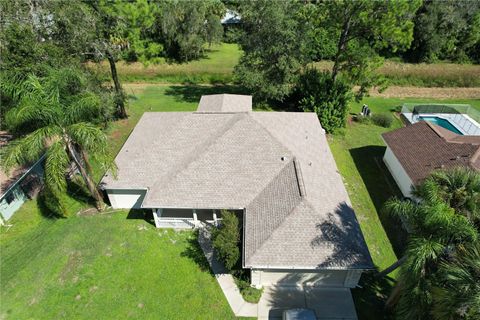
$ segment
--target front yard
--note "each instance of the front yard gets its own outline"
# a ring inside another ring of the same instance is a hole
[[[192,233],[157,230],[141,215],[124,211],[88,216],[76,216],[78,212],[90,206],[81,189],[74,188],[75,192],[66,198],[70,216],[66,219],[50,218],[38,199],[27,202],[9,222],[14,226],[0,229],[1,271],[0,319],[49,318],[178,318],[225,319],[234,317],[214,277],[210,274]],[[399,230],[397,222],[382,214],[381,209],[384,200],[399,193],[396,186],[381,160],[385,148],[379,134],[400,126],[399,120],[395,120],[392,128],[387,129],[370,124],[349,123],[343,135],[337,134],[329,137],[330,146],[349,193],[375,264],[380,269],[387,267],[401,255],[404,244],[404,236]],[[145,84],[124,85],[130,96],[129,119],[113,123],[108,130],[112,152],[116,154],[143,113],[147,111],[190,111],[195,109],[202,94],[240,92],[234,87],[186,86],[156,86]],[[360,319],[382,318],[382,302],[388,294],[394,279],[377,284],[367,283],[365,289],[353,291]],[[367,98],[363,103],[368,104],[373,112],[388,112],[405,101],[398,99]],[[469,103],[480,109],[480,101],[476,100],[453,101]],[[359,112],[361,104],[352,104],[352,112]],[[94,167],[96,180],[104,173]]]
[[[234,316],[214,277],[210,273],[193,232],[175,232],[171,230],[158,230],[138,213],[122,211],[91,216],[74,216],[67,219],[44,220],[29,232],[14,238],[2,241],[2,254],[1,269],[2,281],[0,315],[2,319],[172,319],[232,319]]]

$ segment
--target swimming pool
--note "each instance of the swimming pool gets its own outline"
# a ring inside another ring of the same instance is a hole
[[[442,127],[455,133],[459,135],[463,135],[463,133],[456,128],[452,123],[445,119],[437,117],[419,117],[419,120],[427,121],[434,124]]]

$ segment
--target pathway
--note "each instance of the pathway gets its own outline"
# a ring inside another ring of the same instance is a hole
[[[256,304],[246,302],[243,298],[232,276],[226,270],[222,263],[218,261],[214,255],[211,243],[211,234],[207,227],[201,226],[199,229],[198,241],[211,268],[232,310],[237,317],[257,317],[258,313],[258,305]]]

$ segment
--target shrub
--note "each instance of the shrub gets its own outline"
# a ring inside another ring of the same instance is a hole
[[[345,127],[348,110],[348,105],[352,97],[351,88],[346,82],[339,78],[334,82],[329,72],[321,72],[313,68],[305,71],[300,77],[294,95],[297,99],[299,108],[304,111],[309,112],[316,112],[322,126],[329,134],[340,128]]]
[[[212,233],[213,239],[213,246],[219,258],[224,264],[230,272],[238,262],[240,257],[240,251],[239,246],[240,238],[239,221],[237,217],[234,213],[227,211],[222,211],[222,224],[218,229],[214,229]]]
[[[377,114],[373,114],[371,117],[372,120],[374,124],[375,124],[382,127],[389,128],[391,125],[393,121],[393,118],[391,114],[387,113],[379,113]]]

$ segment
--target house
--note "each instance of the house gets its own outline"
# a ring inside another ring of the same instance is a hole
[[[26,201],[37,195],[41,188],[43,181],[43,165],[44,155],[38,160],[32,164],[15,168],[9,173],[0,170],[0,224],[5,224],[22,205]],[[0,134],[0,147],[5,147],[12,138],[13,137],[3,130]]]
[[[421,121],[414,124],[383,134],[382,135],[387,147],[384,157],[384,162],[394,178],[402,193],[406,197],[411,197],[412,188],[422,182],[433,170],[440,169],[446,169],[458,166],[469,167],[480,171],[480,136],[467,136],[457,134],[449,130],[426,121]]]
[[[102,184],[113,208],[140,208],[152,210],[156,227],[190,227],[198,225],[199,221],[214,223],[220,219],[220,210],[225,209],[237,212],[243,224],[243,267],[251,269],[252,284],[258,287],[271,284],[294,285],[303,284],[351,288],[356,286],[362,272],[373,267],[369,252],[348,196],[328,145],[325,133],[314,113],[268,112],[252,112],[252,96],[222,95],[203,96],[196,112],[152,112],[144,114],[117,156],[118,176],[105,175]]]

